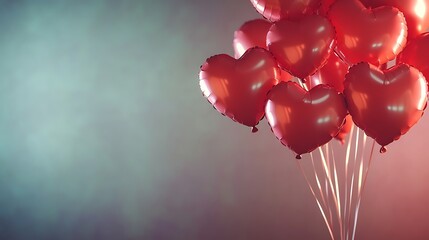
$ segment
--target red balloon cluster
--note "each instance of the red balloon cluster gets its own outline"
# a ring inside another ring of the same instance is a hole
[[[237,122],[250,127],[255,131],[258,123],[265,115],[275,136],[299,156],[327,143],[334,137],[343,142],[354,123],[382,146],[383,151],[385,146],[398,139],[420,120],[427,103],[428,87],[425,76],[429,78],[429,62],[426,57],[429,50],[429,33],[425,33],[429,27],[429,0],[249,0],[265,19],[256,19],[245,23],[235,32],[233,43],[236,58],[223,54],[211,57],[202,65],[200,73],[200,86],[204,95],[217,111]],[[386,64],[391,67],[386,70]]]

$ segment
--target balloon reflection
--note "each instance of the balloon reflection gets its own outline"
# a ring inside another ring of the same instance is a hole
[[[402,50],[406,43],[407,31],[406,22],[403,15],[398,9],[388,6],[371,9],[367,9],[359,0],[339,0],[332,5],[328,15],[337,33],[337,43],[338,53],[346,59],[348,63],[355,64],[361,62],[369,62],[377,66],[385,63],[395,58],[398,53]]]
[[[267,99],[266,95],[271,88],[278,83],[278,79],[280,72],[276,61],[271,54],[267,50],[260,48],[251,48],[241,58],[237,60],[225,54],[217,55],[210,58],[202,65],[200,73],[200,86],[203,93],[211,104],[222,114],[228,116],[233,120],[247,126],[254,127],[263,118],[265,105]],[[252,131],[256,131],[255,127]]]
[[[390,106],[392,105],[388,105],[387,108],[389,111],[398,112],[403,112],[405,108],[403,105],[395,106],[397,105]]]
[[[237,29],[234,33],[233,47],[234,47],[235,58],[240,58],[247,50],[251,48],[258,47],[266,49],[266,36],[272,24],[272,23],[266,20],[262,19],[256,19],[245,22],[239,29]],[[287,72],[282,70],[280,74],[277,74],[276,79],[283,81],[290,81],[293,77]]]
[[[426,81],[421,73],[416,69],[407,65],[403,64],[398,65],[388,70],[384,71],[379,70],[378,68],[367,63],[360,63],[350,68],[349,72],[346,76],[344,92],[350,114],[358,127],[364,130],[367,135],[375,139],[380,145],[385,146],[398,139],[420,120],[427,101],[427,93],[428,89]]]
[[[413,10],[414,10],[415,16],[416,16],[421,19],[423,19],[425,17],[426,13],[426,4],[424,0],[417,0],[417,1]],[[423,30],[420,28],[422,27],[420,23],[418,26],[419,30]]]
[[[347,113],[346,105],[342,94],[340,94],[332,88],[325,85],[319,85],[308,92],[294,82],[282,82],[273,88],[268,95],[268,101],[265,110],[268,121],[275,135],[283,144],[287,146],[299,155],[300,154],[307,153],[328,142],[339,132]]]
[[[316,15],[310,15],[294,20],[283,19],[273,24],[267,34],[267,44],[268,48],[273,54],[278,61],[281,67],[300,79],[304,79],[313,74],[325,64],[332,52],[332,47],[335,41],[335,31],[332,25],[326,18]]]
[[[374,8],[384,6],[390,6],[398,8],[404,15],[407,23],[408,29],[407,34],[409,40],[413,39],[419,35],[427,31],[429,27],[429,14],[427,14],[427,10],[429,5],[429,0],[360,0],[366,6],[370,8]]]
[[[409,43],[398,57],[398,62],[406,63],[415,67],[421,71],[426,79],[429,79],[429,65],[428,61],[429,45],[429,33],[425,33],[410,42]]]

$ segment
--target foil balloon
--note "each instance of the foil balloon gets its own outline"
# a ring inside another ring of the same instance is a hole
[[[408,28],[408,39],[410,40],[416,37],[420,34],[429,31],[429,0],[361,0],[367,7],[371,7],[390,6],[398,8],[404,15],[406,19]]]
[[[226,54],[216,55],[210,58],[201,66],[201,70],[199,75],[200,81],[200,87],[204,95],[217,111],[240,123],[254,128],[264,116],[264,109],[267,98],[267,93],[272,87],[278,83],[279,68],[276,61],[271,54],[267,50],[260,48],[251,48],[241,58],[237,60]],[[257,129],[253,128],[254,132]]]
[[[266,20],[262,19],[256,19],[249,21],[245,22],[239,29],[234,32],[234,37],[233,44],[235,56],[237,58],[241,57],[249,48],[258,47],[262,48],[266,48],[266,36],[272,24],[272,23]]]
[[[328,16],[331,20],[337,32],[337,53],[345,59],[350,65],[362,62],[368,62],[374,65],[378,66],[394,59],[402,50],[406,43],[407,33],[407,28],[405,19],[402,13],[396,8],[385,6],[372,9],[368,9],[358,0],[337,0],[331,7]]]
[[[257,11],[267,19],[274,22],[284,18],[294,18],[299,17],[304,14],[311,14],[315,12],[318,8],[321,0],[250,0],[253,5]]]
[[[339,92],[343,92],[344,88],[344,84],[343,83],[347,72],[349,67],[339,58],[335,54],[331,54],[331,55],[326,64],[318,71],[313,75],[309,77],[305,84],[309,90],[316,86],[320,84],[324,84],[329,85]]]
[[[385,151],[385,146],[398,139],[410,129],[421,117],[426,106],[427,98],[427,84],[425,78],[417,69],[405,64],[401,64],[385,71],[381,71],[376,67],[367,63],[360,63],[350,68],[349,73],[346,75],[344,92],[350,113],[356,125],[363,130],[366,134],[374,139],[383,147],[381,151]]]
[[[326,16],[331,6],[336,0],[321,0],[321,4],[319,9],[318,12],[321,15]]]
[[[239,29],[235,31],[234,36],[233,44],[234,48],[235,58],[239,58],[249,49],[255,47],[266,48],[266,36],[272,24],[272,23],[263,19],[257,19],[246,22]],[[282,70],[280,76],[280,81],[290,81],[293,77],[286,71]]]
[[[303,79],[314,73],[325,64],[332,52],[332,47],[334,43],[335,35],[335,30],[326,18],[316,15],[310,15],[297,20],[281,20],[273,24],[267,35],[267,45],[270,52],[271,51],[279,63],[280,67],[286,70],[294,76]]]
[[[287,146],[297,154],[297,159],[302,154],[310,152],[318,147],[327,143],[338,133],[343,123],[347,113],[346,105],[343,95],[339,93],[332,88],[325,85],[319,85],[308,92],[294,82],[282,82],[273,88],[268,95],[268,101],[265,110],[267,118],[273,132],[283,145]]]
[[[353,124],[353,121],[350,115],[347,115],[345,119],[345,121],[339,132],[335,137],[335,139],[339,140],[343,145],[347,136],[350,132],[352,128]]]
[[[398,57],[398,61],[401,62],[406,63],[420,70],[428,81],[429,77],[429,61],[428,57],[429,49],[429,33],[425,33],[410,42],[409,43]]]

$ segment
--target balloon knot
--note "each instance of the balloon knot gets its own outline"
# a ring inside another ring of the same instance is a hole
[[[302,159],[301,155],[299,153],[297,156],[296,154],[296,159],[300,160],[301,159]]]
[[[382,153],[382,154],[387,152],[387,148],[386,150],[385,146],[382,146],[380,149],[380,153]]]
[[[258,128],[254,126],[252,127],[251,128],[252,133],[254,133],[258,132]]]

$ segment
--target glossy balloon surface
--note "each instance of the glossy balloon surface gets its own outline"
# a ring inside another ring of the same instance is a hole
[[[248,49],[255,47],[266,48],[266,36],[272,24],[272,23],[266,20],[262,19],[256,19],[245,22],[239,29],[234,32],[234,38],[233,42],[235,57],[238,58],[242,56]]]
[[[256,19],[247,22],[242,25],[239,29],[235,31],[234,36],[233,44],[234,48],[235,58],[239,58],[249,49],[255,47],[266,48],[266,36],[272,24],[272,23],[266,20],[262,19]],[[287,71],[282,70],[280,76],[280,81],[290,81],[293,77]]]
[[[267,94],[270,89],[278,83],[279,69],[275,60],[267,50],[259,48],[251,48],[241,58],[237,60],[228,55],[223,54],[214,56],[210,58],[201,66],[200,77],[200,87],[204,95],[213,106],[221,113],[242,124],[252,127],[256,126],[264,114],[264,107],[267,100]]]
[[[315,12],[318,8],[321,0],[250,0],[253,5],[258,12],[267,19],[274,22],[284,18],[289,18],[287,19],[299,17],[304,14],[311,14]]]
[[[373,9],[368,9],[358,0],[337,0],[331,7],[328,15],[332,22],[337,32],[337,53],[344,57],[350,65],[362,62],[368,62],[374,65],[380,65],[394,59],[402,50],[406,46],[407,30],[406,22],[402,13],[397,9],[389,6],[385,6]]]
[[[329,85],[339,92],[343,92],[344,88],[344,79],[349,67],[339,58],[335,54],[331,54],[331,55],[326,64],[319,70],[314,74],[307,79],[309,80],[305,82],[308,89],[312,89],[314,87],[318,85],[323,84]]]
[[[361,0],[366,6],[370,7],[391,6],[398,8],[404,15],[406,19],[408,28],[408,39],[410,40],[416,37],[420,34],[429,31],[429,0]]]
[[[343,95],[339,93],[332,88],[324,85],[317,86],[308,92],[293,82],[282,82],[276,86],[269,92],[267,105],[265,110],[267,118],[273,132],[283,145],[287,146],[297,154],[307,153],[328,142],[338,133],[343,123],[347,113],[346,105]]]
[[[331,6],[336,0],[321,0],[320,9],[319,7],[318,14],[325,16],[326,16]]]
[[[344,92],[350,113],[357,126],[364,130],[367,135],[375,139],[380,145],[384,146],[398,139],[410,129],[421,117],[426,106],[427,98],[427,84],[425,79],[421,73],[416,69],[404,64],[399,65],[383,72],[376,67],[367,63],[361,63],[350,68],[349,72],[346,76]]]
[[[409,43],[398,57],[398,61],[401,62],[406,63],[420,70],[428,81],[429,79],[429,33],[425,33],[410,42]]]
[[[281,20],[273,24],[267,35],[267,44],[268,48],[273,54],[281,67],[289,72],[294,76],[303,79],[314,73],[324,65],[332,52],[332,47],[334,43],[335,35],[335,30],[326,18],[316,15],[302,17],[300,20]]]

